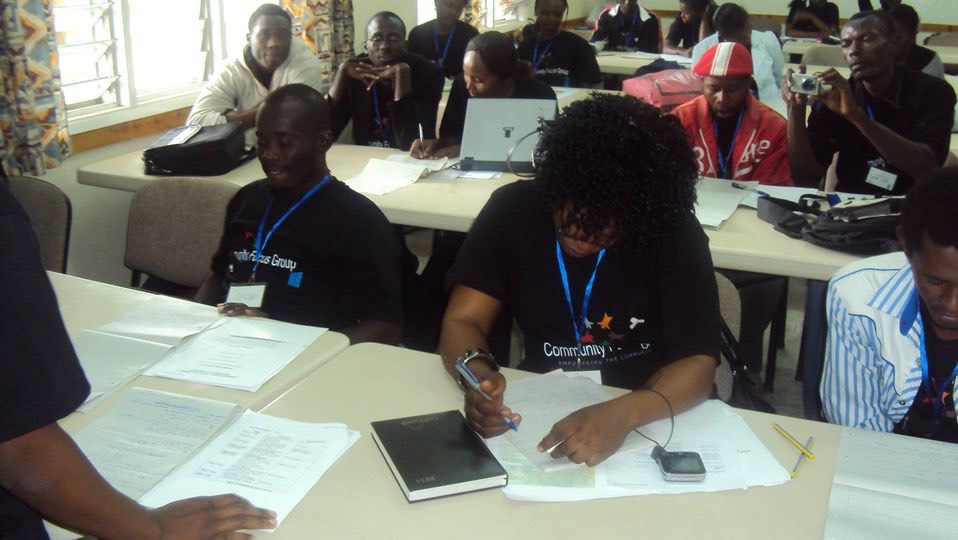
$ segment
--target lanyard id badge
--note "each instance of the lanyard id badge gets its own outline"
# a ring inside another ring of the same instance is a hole
[[[898,178],[897,174],[884,170],[887,163],[883,157],[881,157],[870,163],[870,167],[865,179],[866,183],[880,188],[890,192],[894,190]],[[875,122],[875,116],[871,104],[866,104],[866,113],[871,121]]]
[[[231,284],[226,299],[226,303],[237,303],[244,304],[251,308],[261,308],[265,294],[267,285],[266,283],[257,283],[241,284]]]

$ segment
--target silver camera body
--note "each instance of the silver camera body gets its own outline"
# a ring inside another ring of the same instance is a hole
[[[805,95],[816,96],[822,94],[822,86],[820,81],[816,76],[798,73],[793,73],[791,77],[791,83],[790,88],[791,92]]]

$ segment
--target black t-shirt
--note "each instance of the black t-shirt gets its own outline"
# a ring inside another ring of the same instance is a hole
[[[926,66],[934,59],[936,53],[933,51],[924,47],[915,44],[910,47],[909,53],[904,64],[906,67],[916,71],[923,71]]]
[[[327,327],[336,331],[351,326],[364,319],[401,323],[401,274],[399,242],[392,227],[378,208],[365,197],[334,178],[290,215],[275,232],[264,249],[255,280],[268,284],[262,308],[272,318],[289,322]],[[266,179],[251,183],[241,189],[228,205],[223,238],[210,266],[214,274],[223,278],[225,289],[232,283],[247,283],[252,270],[255,239],[260,222],[272,195]],[[264,238],[272,226],[300,197],[274,199],[263,233]]]
[[[0,311],[0,406],[0,445],[55,422],[74,411],[89,395],[90,387],[79,364],[60,315],[57,300],[41,261],[38,245],[27,217],[12,196],[5,182],[0,182],[0,249],[5,254],[0,266],[0,293],[9,307]],[[0,538],[46,538],[39,515],[5,490],[0,487]]]
[[[438,35],[438,52],[436,41],[436,19],[414,27],[410,32],[408,38],[408,47],[409,51],[420,55],[438,64],[446,48],[448,36]],[[445,77],[454,78],[463,72],[463,59],[468,42],[479,33],[477,29],[462,21],[456,21],[451,39],[448,43],[448,52],[441,68],[442,73]]]
[[[331,107],[332,128],[337,138],[351,119],[354,144],[360,145],[383,146],[408,150],[415,139],[419,137],[418,130],[421,124],[426,138],[432,138],[437,117],[438,104],[442,96],[443,77],[432,62],[416,54],[406,53],[401,61],[409,65],[412,79],[412,91],[399,101],[393,101],[394,91],[392,85],[378,84],[369,92],[361,81],[350,78],[346,80],[346,92],[342,99]],[[385,133],[381,130],[377,121],[375,97],[378,97],[378,111]],[[362,56],[357,60],[369,63],[368,57]]]
[[[916,397],[903,421],[896,426],[895,432],[954,443],[958,443],[958,421],[955,417],[954,400],[954,381],[950,379],[958,359],[958,340],[947,341],[940,339],[929,324],[924,324],[924,332],[930,380],[930,392],[925,384],[920,384]],[[934,418],[933,402],[937,400],[943,387],[947,390],[938,419]],[[926,307],[922,301],[921,311],[922,321],[932,321]]]
[[[531,62],[536,70],[536,78],[551,86],[591,87],[603,80],[593,49],[586,40],[575,34],[561,30],[556,37],[549,41],[541,42],[534,32],[520,43],[518,47],[519,58]]]
[[[471,99],[462,76],[460,75],[454,80],[446,106],[440,128],[440,137],[454,139],[460,142],[463,134],[468,100]],[[556,95],[552,88],[541,81],[522,76],[517,76],[513,93],[509,98],[522,99],[543,99],[556,100]]]
[[[610,247],[599,266],[588,308],[586,328],[580,351],[576,351],[574,328],[556,260],[556,235],[551,212],[541,201],[534,182],[521,181],[497,189],[478,216],[448,277],[448,284],[469,286],[501,301],[510,309],[524,334],[525,356],[519,368],[542,373],[558,368],[591,370],[601,369],[603,383],[630,389],[642,386],[652,374],[666,364],[688,356],[703,354],[717,358],[719,347],[719,308],[713,269],[704,231],[691,214],[674,237],[632,252]],[[570,293],[577,316],[581,308],[585,286],[596,265],[596,256],[579,259],[564,255],[569,277]]]
[[[795,22],[794,19],[799,12],[805,11],[810,12],[818,18],[830,28],[837,28],[839,25],[839,10],[836,4],[831,2],[827,2],[819,6],[813,5],[808,5],[804,7],[796,6],[790,8],[787,20],[795,30],[807,32],[819,32],[819,28],[809,21],[804,21]]]
[[[607,50],[616,50],[633,49],[646,52],[660,52],[660,35],[661,31],[659,20],[653,15],[649,14],[648,18],[643,19],[637,8],[627,16],[615,9],[603,13],[598,22],[597,27],[590,41],[605,41]],[[616,15],[612,15],[612,11],[616,11]]]
[[[954,90],[947,82],[903,67],[896,67],[894,77],[885,96],[879,99],[868,95],[861,83],[853,79],[850,83],[856,101],[864,110],[870,107],[876,121],[909,140],[928,145],[934,153],[938,165],[942,164],[948,153],[956,99]],[[856,127],[820,102],[813,105],[808,121],[808,136],[818,163],[825,168],[831,163],[834,152],[840,152],[837,167],[838,184],[836,190],[854,193],[877,194],[905,194],[914,183],[914,179],[887,162]],[[871,166],[876,166],[899,176],[893,190],[889,191],[865,182]]]
[[[690,24],[685,23],[681,17],[677,17],[670,26],[666,39],[678,48],[693,48],[699,41],[699,37],[700,23]]]

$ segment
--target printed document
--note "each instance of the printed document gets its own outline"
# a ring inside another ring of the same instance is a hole
[[[110,410],[79,432],[74,439],[100,473],[118,490],[134,499],[141,496],[206,443],[238,412],[238,406],[228,403],[174,394],[135,387],[124,393]]]
[[[826,520],[824,539],[860,539],[920,537],[924,539],[954,539],[958,530],[958,490],[955,485],[958,474],[958,445],[889,433],[843,428]]]
[[[702,226],[712,228],[719,228],[723,222],[731,217],[741,202],[750,193],[744,190],[733,188],[730,180],[706,178],[702,177],[697,183],[697,200],[695,206],[695,214]]]
[[[216,308],[193,302],[161,296],[157,296],[132,309],[116,319],[96,329],[102,332],[121,335],[165,344],[173,346],[179,344],[183,338],[198,333],[221,318]]]
[[[85,375],[91,386],[91,392],[84,404],[78,408],[78,412],[86,412],[92,409],[107,396],[141,373],[164,356],[170,348],[168,345],[90,330],[83,330],[71,336],[71,340]]]
[[[149,375],[237,389],[254,392],[287,365],[327,329],[256,318],[227,318],[169,352],[163,359],[144,373]]]
[[[139,500],[148,507],[158,507],[180,499],[199,496],[234,493],[249,500],[253,505],[275,511],[278,524],[282,522],[320,478],[359,438],[359,432],[350,430],[344,424],[312,424],[273,417],[248,411],[191,459],[164,479]]]
[[[428,160],[415,160],[420,163],[411,164],[379,159],[370,159],[360,174],[345,181],[354,190],[365,194],[378,195],[383,195],[413,184],[429,171],[429,165],[424,162]]]

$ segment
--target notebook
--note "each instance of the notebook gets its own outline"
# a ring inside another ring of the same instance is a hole
[[[452,410],[438,413],[372,422],[372,436],[409,503],[440,497],[505,486],[507,482],[507,473],[476,433],[472,431],[459,411]]]
[[[464,170],[526,172],[533,171],[532,153],[539,139],[539,119],[551,120],[555,118],[557,105],[555,100],[531,99],[468,99],[467,110],[460,154],[460,168]]]

